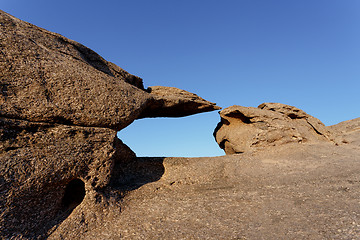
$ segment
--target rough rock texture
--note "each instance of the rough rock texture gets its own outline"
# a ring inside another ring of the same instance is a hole
[[[89,214],[82,202],[71,214],[72,218],[78,217],[79,221],[65,221],[50,235],[49,239],[57,239],[61,236],[65,239],[275,239],[358,239],[360,235],[360,157],[359,145],[355,145],[356,141],[342,144],[337,146],[327,141],[306,144],[290,143],[247,153],[217,157],[191,158],[138,158],[130,163],[123,170],[127,173],[112,183],[111,189],[125,192],[120,202],[121,210],[113,204],[105,207],[106,211],[98,217],[87,231],[82,230],[85,224],[80,222],[80,215]],[[360,118],[351,123],[345,122],[346,126],[359,124]],[[358,132],[352,136],[360,139]],[[353,132],[352,128],[345,127],[348,131]]]
[[[356,119],[345,121],[335,125],[331,126],[329,126],[329,130],[334,133],[334,135],[338,142],[347,144],[351,144],[351,146],[360,148],[360,137],[359,139],[360,131],[360,118],[356,118]]]
[[[78,43],[20,20],[0,10],[0,239],[41,239],[51,236],[57,239],[75,239],[82,238],[79,234],[88,232],[112,217],[120,213],[122,196],[132,188],[117,187],[120,181],[125,181],[129,178],[127,164],[135,159],[135,154],[116,137],[116,131],[125,127],[151,109],[160,112],[164,116],[173,116],[173,109],[168,114],[160,108],[166,107],[158,103],[174,97],[164,95],[164,100],[144,90],[142,80],[107,61],[91,50]],[[215,105],[197,97],[195,105],[189,98],[190,93],[182,91],[186,94],[183,100],[180,96],[170,104],[183,116],[216,109]]]
[[[221,121],[216,128],[214,132],[214,137],[221,148],[228,154],[241,153],[264,147],[273,146],[294,142],[303,144],[307,143],[323,141],[333,141],[331,134],[321,121],[307,114],[303,111],[297,108],[283,104],[277,103],[263,103],[257,108],[239,106],[235,105],[220,111]]]
[[[45,123],[34,123],[22,120],[0,118],[0,203],[1,209],[0,222],[1,236],[12,236],[21,235],[34,238],[38,234],[46,231],[66,218],[85,196],[86,202],[97,200],[100,196],[97,190],[105,187],[109,183],[112,169],[116,162],[124,162],[127,157],[135,156],[116,136],[116,132],[110,129],[100,128],[70,126]],[[65,189],[70,186],[70,191]],[[71,190],[72,186],[76,190]]]
[[[95,52],[76,42],[28,23],[22,21],[0,10],[0,116],[39,122],[49,122],[85,126],[107,127],[117,130],[124,128],[137,118],[147,108],[161,108],[157,102],[161,101],[157,94],[155,98],[143,89],[143,84],[141,79],[128,73],[116,65],[106,61]],[[180,101],[177,109],[182,116],[217,109],[209,107],[209,103],[204,101],[196,105],[191,104],[186,94],[184,101]],[[167,115],[166,111],[162,111],[162,116],[173,116],[173,111]],[[151,106],[156,102],[156,107]],[[168,97],[164,96],[166,102]]]
[[[140,79],[107,62],[90,50],[79,44],[0,12],[0,92],[0,239],[213,239],[357,239],[360,234],[360,118],[326,128],[316,119],[293,107],[279,104],[266,104],[256,108],[233,107],[222,111],[222,124],[218,126],[217,136],[231,126],[239,126],[249,139],[240,138],[245,149],[253,139],[250,134],[257,133],[255,150],[236,155],[208,158],[136,158],[134,153],[116,137],[116,130],[125,126],[138,117],[177,116],[216,109],[214,105],[192,94],[174,88],[152,87],[149,92],[144,91]],[[114,95],[112,86],[122,94]],[[336,146],[332,138],[341,140]],[[111,98],[119,96],[120,100]]]
[[[3,12],[0,12],[0,80],[0,101],[1,105],[0,112],[1,116],[32,121],[53,122],[85,126],[96,126],[109,127],[119,130],[132,122],[146,106],[151,96],[141,89],[142,85],[141,79],[131,75],[120,68],[106,61],[93,51],[80,44],[54,33],[45,30],[15,18]]]
[[[209,102],[203,99],[195,94],[173,87],[154,86],[149,88],[146,90],[154,96],[154,100],[150,107],[143,111],[140,117],[180,117],[201,112],[204,112],[222,109],[214,103]]]
[[[311,127],[317,134],[316,136],[320,135],[328,139],[329,139],[331,135],[329,131],[323,123],[318,119],[308,114],[302,110],[295,107],[279,103],[264,103],[260,105],[259,104],[258,108],[266,110],[269,110],[281,113],[285,115],[294,120],[298,120],[298,122],[300,122],[304,124],[310,125]]]

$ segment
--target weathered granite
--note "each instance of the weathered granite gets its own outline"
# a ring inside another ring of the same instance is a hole
[[[221,148],[228,154],[241,153],[266,147],[273,146],[294,142],[302,144],[306,143],[326,141],[330,142],[334,141],[329,131],[321,121],[307,114],[303,111],[297,108],[288,105],[277,103],[263,103],[257,108],[239,106],[235,105],[220,111],[221,120],[214,132],[214,137]]]

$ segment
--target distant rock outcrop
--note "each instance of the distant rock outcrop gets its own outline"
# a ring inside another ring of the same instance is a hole
[[[348,144],[355,147],[360,148],[360,118],[356,118],[351,120],[345,121],[338,124],[334,125],[328,127],[331,132],[332,132],[337,143]]]
[[[274,146],[292,142],[299,143],[326,141],[333,141],[329,131],[321,121],[307,114],[303,111],[295,107],[278,103],[263,103],[256,108],[239,106],[235,105],[220,111],[221,121],[216,128],[214,132],[214,136],[218,144],[227,154],[242,153],[254,149],[258,149],[263,147]]]
[[[0,238],[10,239],[27,238],[33,239],[46,237],[57,229],[59,236],[63,233],[59,225],[64,221],[85,231],[91,222],[102,217],[104,206],[108,205],[111,197],[120,198],[122,191],[109,190],[110,179],[126,177],[125,167],[136,155],[116,137],[116,131],[124,128],[136,119],[146,117],[171,117],[184,116],[219,109],[216,105],[185,91],[173,88],[157,87],[153,88],[161,91],[145,91],[141,78],[134,76],[112,63],[108,62],[92,50],[72,40],[22,21],[0,10]],[[80,204],[80,215],[70,213]],[[76,228],[70,228],[77,233]]]

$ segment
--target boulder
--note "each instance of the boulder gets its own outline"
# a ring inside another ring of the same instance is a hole
[[[306,125],[306,123],[311,126],[316,133],[328,139],[330,138],[330,133],[327,127],[318,119],[308,114],[302,110],[295,107],[284,104],[278,103],[264,103],[260,105],[259,104],[258,108],[272,111],[281,113],[285,115],[294,120],[299,120],[297,121]]]
[[[275,146],[293,142],[303,144],[305,143],[326,141],[330,142],[333,141],[330,132],[321,121],[307,114],[303,111],[295,107],[278,103],[263,103],[257,108],[239,106],[235,105],[220,111],[221,120],[214,132],[214,136],[220,147],[224,150],[226,154],[231,154],[240,153],[270,146]]]

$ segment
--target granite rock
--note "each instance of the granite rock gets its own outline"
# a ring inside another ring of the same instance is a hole
[[[161,112],[161,116],[174,117],[174,108],[178,113],[176,117],[217,109],[215,105],[198,97],[189,99],[193,94],[180,90],[187,94],[174,96],[173,91],[167,91],[171,96],[154,94],[144,89],[142,79],[130,74],[114,64],[107,61],[90,49],[81,44],[18,19],[0,10],[0,238],[9,239],[40,239],[57,236],[58,239],[80,238],[79,233],[91,231],[101,220],[119,214],[121,209],[122,196],[136,187],[132,182],[132,164],[136,155],[116,137],[117,131],[127,126],[136,119],[144,117],[152,117]],[[151,114],[152,109],[157,113]]]
[[[174,87],[152,86],[146,90],[152,95],[154,99],[152,103],[148,108],[143,111],[140,117],[181,117],[198,113],[212,111],[220,109],[216,104],[205,100],[197,95]]]
[[[307,114],[303,111],[295,107],[278,103],[263,103],[257,108],[239,106],[235,105],[220,111],[221,120],[214,132],[214,137],[221,148],[228,154],[242,153],[244,152],[271,146],[275,146],[293,142],[301,144],[325,141],[331,142],[334,141],[330,132],[321,121]]]
[[[360,210],[359,206],[360,190],[360,150],[357,144],[360,137],[358,132],[351,135],[354,141],[337,145],[327,141],[309,142],[303,145],[296,142],[267,147],[262,150],[215,157],[187,158],[175,157],[137,158],[130,162],[124,170],[127,174],[110,184],[112,191],[116,190],[125,192],[118,206],[112,203],[104,206],[100,215],[92,209],[87,211],[85,203],[81,203],[65,221],[50,235],[48,239],[125,239],[267,239],[271,240],[284,239],[357,239],[360,234]],[[349,132],[357,132],[352,126],[358,125],[360,118],[339,124],[333,128],[347,129],[344,136],[339,132],[335,133],[346,140]],[[96,217],[90,217],[92,211]],[[86,221],[82,220],[82,216],[86,216]]]
[[[155,109],[162,112],[160,116],[174,116],[174,111],[159,110],[162,106],[158,94],[153,95],[144,90],[142,79],[130,74],[114,64],[107,61],[90,49],[81,44],[59,35],[20,20],[0,10],[0,116],[36,122],[50,122],[71,125],[99,127],[105,127],[119,130],[127,126],[141,115],[152,115],[150,110]],[[208,108],[211,104],[204,100],[193,104],[185,93],[184,100],[180,99],[176,104],[182,105],[177,109],[179,117],[204,111],[209,111],[217,108]],[[172,91],[170,97],[163,95],[165,102],[173,96]],[[145,110],[148,114],[142,114]],[[196,109],[192,108],[196,104]]]
[[[37,123],[19,120],[0,118],[0,202],[1,214],[0,221],[1,237],[22,236],[33,238],[38,237],[40,233],[45,233],[54,226],[70,215],[73,209],[84,200],[96,202],[100,190],[109,184],[111,174],[114,164],[125,162],[136,155],[117,138],[114,130],[102,128],[71,126],[49,123]]]

